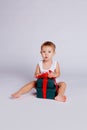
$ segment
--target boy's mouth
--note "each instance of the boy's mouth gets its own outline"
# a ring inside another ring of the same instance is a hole
[[[49,58],[47,57],[46,55],[45,59]]]

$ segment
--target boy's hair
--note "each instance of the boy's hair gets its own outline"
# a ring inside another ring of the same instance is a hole
[[[56,46],[53,42],[49,41],[44,42],[41,46],[41,51],[43,47],[44,46],[48,46],[53,47],[54,52],[56,48]]]

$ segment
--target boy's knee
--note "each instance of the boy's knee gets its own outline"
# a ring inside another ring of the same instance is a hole
[[[64,86],[66,90],[67,85],[64,81]]]
[[[67,84],[65,82],[61,82],[61,85],[60,86],[64,87],[66,90]]]

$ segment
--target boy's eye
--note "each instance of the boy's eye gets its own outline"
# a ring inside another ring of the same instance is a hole
[[[42,52],[45,53],[45,51]]]
[[[42,51],[42,53],[46,53],[51,53],[51,51],[47,51],[47,52],[46,51]]]

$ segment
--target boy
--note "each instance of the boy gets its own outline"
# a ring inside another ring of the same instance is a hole
[[[47,72],[48,72],[48,78],[56,78],[60,76],[60,70],[59,65],[57,61],[53,61],[53,56],[55,55],[55,51],[56,47],[54,43],[49,41],[44,42],[41,46],[41,52],[40,52],[42,56],[42,60],[40,61],[39,62],[36,67],[35,76],[36,77],[41,74]],[[63,102],[67,101],[66,100],[66,96],[64,95],[66,87],[66,83],[64,82],[60,82],[55,84],[58,86],[58,90],[57,95],[55,98],[55,100]],[[13,98],[18,98],[23,94],[30,91],[33,87],[34,89],[36,85],[36,81],[32,81],[30,82],[20,89],[20,90],[13,94],[12,95]],[[51,72],[48,71],[50,70]]]

